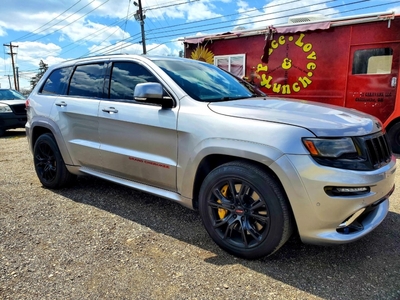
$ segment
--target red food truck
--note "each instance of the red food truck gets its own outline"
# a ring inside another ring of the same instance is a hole
[[[267,94],[271,95],[322,102],[356,109],[374,115],[380,119],[387,131],[394,152],[400,153],[400,90],[398,82],[399,77],[400,43],[400,16],[393,13],[373,14],[334,19],[328,19],[315,15],[302,16],[289,18],[289,24],[268,27],[256,30],[248,30],[188,38],[183,39],[185,47],[185,57],[206,61],[216,65],[256,85]]]

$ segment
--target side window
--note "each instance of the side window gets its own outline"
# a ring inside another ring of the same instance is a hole
[[[110,85],[110,99],[115,99],[134,100],[134,91],[135,87],[138,83],[153,82],[159,82],[147,69],[140,65],[135,63],[127,62],[117,62],[113,64],[111,76]]]
[[[377,48],[375,49],[371,49],[359,50],[355,51],[353,61],[352,74],[390,74],[392,65],[393,55],[393,49],[389,48]]]
[[[104,77],[103,71],[103,67],[104,63],[95,63],[97,64],[92,64],[77,66],[72,76],[71,80],[68,94],[71,95],[81,96],[88,97],[100,97],[102,96]]]
[[[66,68],[57,69],[52,72],[45,82],[43,86],[40,91],[40,93],[44,94],[57,95],[65,95],[67,90],[69,77],[72,69],[72,67],[64,67]]]
[[[237,55],[215,56],[214,57],[214,65],[218,66],[220,68],[229,72],[238,77],[243,78],[245,75],[245,54],[239,54]]]

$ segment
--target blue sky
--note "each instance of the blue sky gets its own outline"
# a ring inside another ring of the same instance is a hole
[[[29,78],[37,73],[40,60],[50,65],[69,59],[85,56],[116,53],[142,54],[140,23],[134,18],[139,0],[2,0],[0,15],[0,44],[19,46],[13,47],[14,57],[20,76],[20,88],[29,88]],[[321,14],[329,18],[333,18],[390,11],[400,14],[400,1],[396,0],[228,0],[141,0],[145,16],[144,25],[146,37],[146,51],[152,55],[179,55],[179,51],[183,50],[183,46],[179,39],[192,36],[225,32],[239,29],[250,29],[286,23],[289,16],[303,14]],[[4,45],[0,58],[0,85],[4,88],[9,88],[9,82],[13,83],[10,49]]]

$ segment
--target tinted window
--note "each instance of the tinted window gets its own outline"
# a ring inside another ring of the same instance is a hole
[[[45,83],[42,88],[41,93],[46,94],[51,94],[62,95],[66,94],[66,92],[68,85],[69,76],[71,72],[72,68],[73,67],[67,67],[65,68],[57,69],[53,71],[47,79]]]
[[[391,70],[393,55],[393,50],[390,48],[378,48],[374,49],[370,49],[362,50],[355,51],[354,56],[353,63],[352,74],[390,74]]]
[[[138,83],[153,82],[159,82],[149,71],[139,64],[126,62],[121,62],[119,63],[114,63],[111,75],[110,86],[110,99],[119,99],[134,100],[134,91],[135,87]]]
[[[75,71],[72,76],[68,95],[74,95],[88,97],[101,97],[103,89],[103,63],[99,63],[95,64],[83,65],[76,67]]]
[[[240,84],[238,80],[231,75],[217,67],[216,66],[194,60],[164,60],[154,59],[153,62],[161,68],[168,75],[193,99],[201,101],[222,101],[248,98],[252,96],[252,93],[244,86]]]
[[[26,98],[20,93],[14,90],[10,89],[0,89],[0,100],[12,100],[17,99],[22,100]]]

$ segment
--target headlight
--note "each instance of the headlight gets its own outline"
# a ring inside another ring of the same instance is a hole
[[[5,104],[0,103],[0,113],[7,113],[12,112],[11,108],[7,105]]]
[[[339,157],[346,153],[357,153],[355,146],[351,138],[323,139],[325,138],[304,138],[303,141],[304,144],[312,156],[325,157],[332,158]]]

